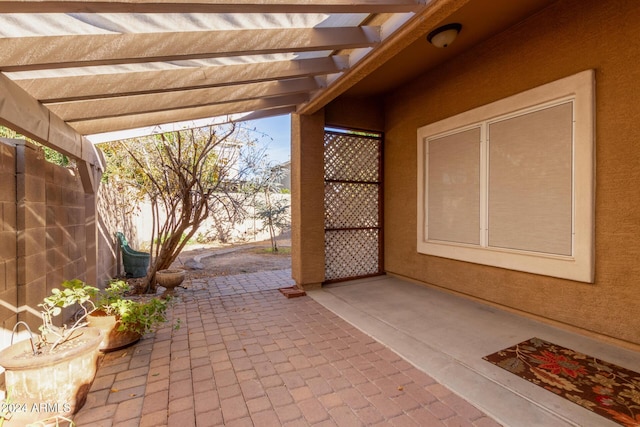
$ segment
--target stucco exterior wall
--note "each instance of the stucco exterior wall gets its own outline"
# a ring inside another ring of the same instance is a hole
[[[365,97],[351,97],[349,98],[340,98],[329,104],[325,110],[325,121],[327,126],[344,127],[352,129],[356,129],[384,132],[384,104],[382,99]]]
[[[299,287],[309,289],[320,286],[324,279],[325,258],[324,235],[324,164],[323,159],[324,137],[324,110],[310,116],[304,116],[293,114],[291,124],[292,130],[291,161],[292,183],[291,214],[292,228],[291,233],[292,255],[292,276]]]
[[[640,345],[640,147],[640,66],[640,3],[633,1],[566,0],[558,2],[510,29],[489,39],[390,95],[386,100],[385,151],[385,269],[390,272],[584,330]],[[596,77],[596,177],[595,238],[596,246],[595,283],[589,284],[513,271],[418,254],[416,247],[417,160],[416,131],[419,127],[587,69],[594,69]]]

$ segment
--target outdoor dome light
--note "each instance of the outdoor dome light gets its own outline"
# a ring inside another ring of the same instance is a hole
[[[451,23],[437,28],[429,33],[427,37],[427,40],[436,47],[440,48],[444,48],[448,46],[455,40],[461,29],[462,25],[458,23]]]

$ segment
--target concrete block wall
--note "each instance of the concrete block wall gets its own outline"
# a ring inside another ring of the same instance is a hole
[[[47,212],[45,228],[46,240],[46,254],[49,261],[47,273],[47,288],[59,287],[63,280],[78,278],[86,281],[86,260],[85,256],[86,240],[84,191],[78,175],[72,170],[46,163],[46,208]]]
[[[9,346],[11,331],[16,321],[26,321],[36,334],[41,323],[38,306],[54,287],[59,287],[64,280],[77,278],[86,281],[86,238],[85,195],[80,178],[74,170],[61,167],[47,162],[40,148],[24,140],[0,140],[0,321],[3,327],[0,336],[0,349]],[[63,318],[68,318],[72,313],[68,310]],[[26,335],[21,331],[20,339]]]
[[[46,281],[47,268],[46,255],[46,211],[45,179],[42,173],[44,160],[40,151],[36,147],[29,143],[22,141],[16,143],[16,173],[17,233],[17,263],[18,319],[26,322],[35,330],[40,323],[38,316],[39,311],[37,306],[47,294]]]
[[[0,138],[0,326],[1,330],[0,337],[0,348],[6,347],[10,341],[10,332],[17,320],[17,246],[16,223],[16,179],[15,168],[16,164],[15,149],[11,141]]]

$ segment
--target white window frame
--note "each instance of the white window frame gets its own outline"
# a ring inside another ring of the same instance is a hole
[[[587,70],[579,73],[445,119],[419,128],[417,134],[418,174],[417,251],[424,254],[488,265],[514,270],[590,283],[594,283],[594,201],[595,175],[594,171],[595,107],[595,76],[593,70]],[[488,219],[487,196],[488,187],[487,176],[487,150],[486,131],[488,124],[497,120],[539,110],[565,102],[573,102],[574,125],[572,151],[572,254],[568,256],[509,249],[488,247],[485,230]],[[428,158],[427,141],[477,126],[481,127],[480,156],[481,168],[480,245],[476,245],[430,240],[428,236]]]

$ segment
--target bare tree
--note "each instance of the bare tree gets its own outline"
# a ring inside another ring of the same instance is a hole
[[[270,235],[271,247],[273,252],[278,252],[277,236],[278,232],[288,229],[290,225],[290,206],[289,201],[277,196],[282,193],[282,186],[281,182],[286,170],[281,166],[268,165],[262,169],[257,185],[262,196],[262,199],[257,198],[255,203],[256,211],[255,217],[262,221],[262,225],[261,230],[268,230]]]
[[[236,222],[245,214],[243,207],[247,198],[253,197],[255,186],[251,184],[251,178],[264,156],[264,150],[257,149],[249,131],[232,123],[231,124],[167,133],[101,145],[107,159],[107,178],[122,180],[135,190],[138,200],[148,199],[152,208],[151,260],[146,280],[146,291],[155,291],[155,276],[157,271],[169,268],[184,247],[214,210]]]

